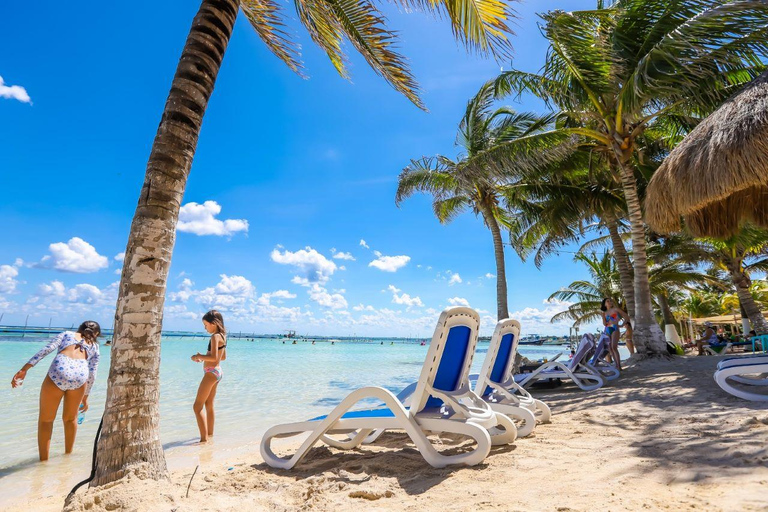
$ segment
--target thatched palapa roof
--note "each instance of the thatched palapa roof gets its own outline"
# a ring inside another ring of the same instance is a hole
[[[647,222],[654,230],[664,233],[679,230],[681,216],[693,235],[725,238],[737,232],[741,224],[748,221],[768,228],[768,71],[746,86],[741,92],[730,98],[717,110],[697,126],[669,155],[654,175],[648,186],[645,204]]]

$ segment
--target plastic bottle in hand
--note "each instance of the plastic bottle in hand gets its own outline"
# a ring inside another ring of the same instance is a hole
[[[77,419],[77,423],[78,425],[82,424],[85,418],[85,412],[82,410],[84,405],[80,404]]]

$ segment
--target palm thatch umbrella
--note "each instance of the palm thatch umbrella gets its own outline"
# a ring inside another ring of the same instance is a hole
[[[664,233],[679,230],[681,216],[693,235],[725,238],[736,233],[745,221],[768,227],[768,71],[747,85],[741,92],[730,98],[717,110],[697,126],[668,156],[649,182],[645,203],[646,220],[654,230]]]

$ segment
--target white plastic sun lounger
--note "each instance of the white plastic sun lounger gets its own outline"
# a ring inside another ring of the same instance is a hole
[[[760,393],[755,391],[768,385],[768,356],[748,356],[746,357],[728,358],[719,362],[714,378],[718,385],[725,391],[737,397],[752,401],[768,401],[768,394],[764,391]]]
[[[603,333],[598,342],[593,356],[590,361],[590,365],[598,370],[606,381],[612,381],[620,377],[620,372],[616,366],[605,359],[609,352],[610,337],[607,334]],[[588,333],[584,336],[590,336],[591,340],[595,339]]]
[[[498,322],[490,341],[488,350],[480,373],[476,375],[470,375],[470,380],[475,380],[475,393],[489,403],[493,410],[506,415],[515,420],[522,421],[522,426],[518,425],[518,437],[524,437],[533,432],[537,420],[543,423],[549,423],[551,416],[550,408],[543,402],[532,397],[528,391],[515,382],[513,371],[520,332],[520,324],[517,320],[507,319]]]
[[[581,389],[587,391],[595,390],[603,386],[606,381],[599,371],[588,362],[588,358],[591,352],[595,347],[594,342],[591,336],[584,335],[581,340],[574,356],[566,363],[558,361],[548,361],[531,373],[514,375],[516,382],[526,389],[536,381],[553,378],[570,379]]]
[[[516,427],[508,417],[494,412],[486,402],[472,392],[469,386],[468,375],[478,336],[479,316],[473,309],[462,307],[445,309],[441,315],[429,346],[423,367],[410,401],[410,407],[406,407],[394,394],[382,387],[365,387],[350,393],[330,414],[307,421],[274,426],[265,433],[260,446],[261,455],[267,464],[275,468],[292,469],[318,441],[340,449],[350,449],[372,441],[385,430],[404,430],[430,465],[439,468],[454,464],[477,465],[488,455],[492,444],[509,444],[516,438]],[[470,452],[453,455],[443,455],[436,450],[427,437],[427,433],[450,433],[471,437],[477,446]],[[274,438],[290,437],[306,433],[310,435],[292,456],[285,458],[278,457],[272,450],[271,443]],[[359,401],[371,398],[382,400],[383,407],[365,410],[351,410]],[[344,439],[330,437],[338,434],[346,434]]]

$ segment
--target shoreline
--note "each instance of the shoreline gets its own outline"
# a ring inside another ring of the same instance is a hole
[[[66,510],[293,510],[300,509],[350,511],[385,509],[410,510],[550,510],[575,511],[600,509],[621,510],[764,510],[768,504],[768,449],[768,403],[747,402],[726,394],[712,381],[712,374],[720,357],[679,357],[672,360],[648,360],[629,367],[619,380],[591,394],[568,385],[534,394],[553,408],[553,423],[538,426],[531,437],[518,439],[512,446],[496,448],[480,466],[437,469],[428,466],[402,432],[387,433],[378,444],[347,452],[317,445],[294,471],[274,470],[264,465],[253,442],[232,462],[211,461],[201,464],[190,485],[189,499],[185,495],[194,467],[173,470],[170,483],[142,480],[137,474],[95,490],[80,491]],[[36,510],[62,510],[64,495],[36,501]],[[444,449],[462,450],[462,441],[446,436],[440,439]],[[27,510],[28,506],[13,504],[5,510]]]

